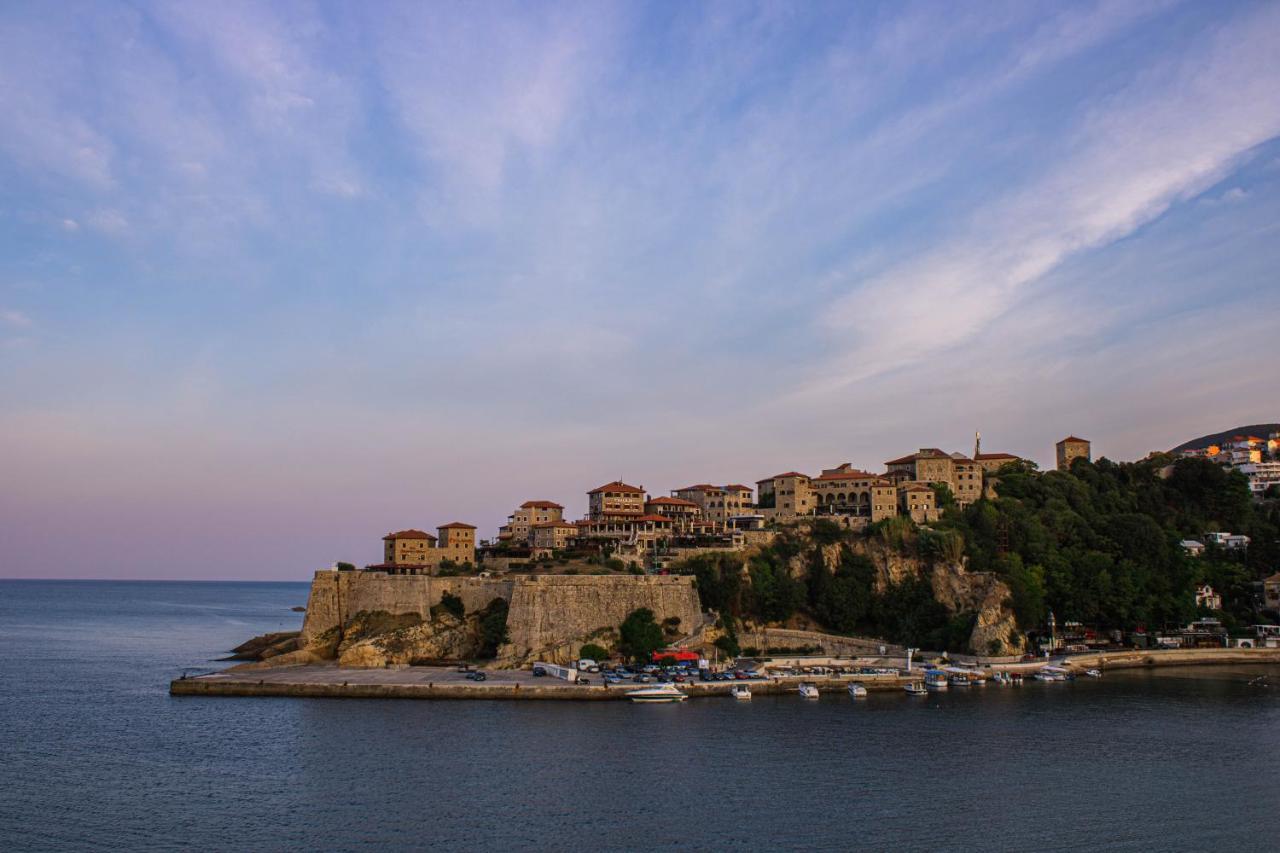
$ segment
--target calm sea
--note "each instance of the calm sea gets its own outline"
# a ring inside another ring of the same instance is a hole
[[[793,697],[761,697],[748,704],[716,699],[641,708],[618,703],[455,702],[169,698],[166,683],[186,667],[203,668],[250,635],[298,627],[306,584],[0,582],[0,850],[197,848],[247,850],[393,848],[500,849],[980,849],[1275,850],[1280,848],[1280,671],[1271,690],[1247,686],[1254,669],[1110,674],[1100,682],[978,688],[919,699],[894,693],[855,703],[840,695],[808,703]]]

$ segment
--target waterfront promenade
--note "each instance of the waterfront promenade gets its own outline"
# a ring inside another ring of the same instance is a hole
[[[595,674],[590,685],[576,685],[550,677],[535,677],[528,670],[487,670],[485,682],[474,682],[452,667],[409,667],[378,669],[341,668],[335,665],[311,665],[249,670],[236,670],[177,679],[169,685],[173,696],[251,696],[272,697],[550,700],[608,701],[626,699],[625,694],[644,685],[627,683],[605,686]],[[989,669],[1030,672],[1050,662],[1081,671],[1089,667],[1107,670],[1155,667],[1256,664],[1280,664],[1280,649],[1191,649],[1175,650],[1120,651],[1081,655],[1061,660],[998,664]],[[741,682],[688,682],[677,686],[691,697],[726,696],[734,683],[747,683],[756,695],[795,693],[800,681],[811,683],[824,692],[843,691],[854,680],[873,690],[895,690],[922,677],[918,671],[908,674],[819,676],[773,676]],[[883,665],[887,660],[851,661],[866,665]]]

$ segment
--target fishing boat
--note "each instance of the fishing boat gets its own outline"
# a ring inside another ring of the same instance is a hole
[[[962,687],[968,687],[971,683],[968,675],[960,673],[954,673],[949,676],[948,682],[951,686]]]
[[[808,683],[801,683],[799,686],[799,693],[802,698],[809,699],[819,699],[819,691],[815,685]]]
[[[939,671],[928,671],[925,675],[924,684],[927,690],[938,691],[946,690],[948,686],[946,673]]]
[[[687,699],[687,695],[676,688],[674,684],[661,684],[656,686],[630,691],[625,694],[631,701],[639,703],[666,703],[681,702]]]
[[[929,692],[921,682],[911,682],[904,686],[904,691],[911,695],[925,695]]]
[[[847,689],[848,693],[851,698],[865,698],[868,694],[866,687],[859,683],[855,682],[849,684]]]
[[[752,695],[748,685],[744,684],[736,684],[731,687],[730,694],[735,700],[744,701],[751,701]]]

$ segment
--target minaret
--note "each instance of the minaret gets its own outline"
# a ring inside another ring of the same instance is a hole
[[[980,432],[975,432],[975,441],[974,460],[976,461],[980,453]]]

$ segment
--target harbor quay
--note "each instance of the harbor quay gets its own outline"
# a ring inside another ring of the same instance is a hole
[[[628,683],[609,685],[593,674],[591,684],[575,684],[551,677],[535,677],[530,670],[485,670],[485,681],[476,682],[455,667],[409,666],[382,668],[349,668],[330,664],[219,672],[179,678],[170,683],[171,696],[363,698],[610,701],[627,699],[628,692],[645,685]],[[990,663],[981,665],[982,671],[1030,674],[1051,663],[1080,673],[1088,669],[1111,670],[1180,666],[1280,664],[1280,649],[1178,649],[1174,650],[1123,651],[1079,655],[1064,659]],[[813,684],[820,692],[844,692],[855,681],[870,691],[898,691],[923,677],[923,668],[917,667],[909,672],[900,669],[892,673],[825,675],[784,675],[768,673],[762,677],[732,681],[692,681],[675,685],[690,698],[727,697],[736,684],[747,684],[754,695],[794,694],[801,683]],[[871,666],[894,662],[882,659],[850,659],[847,664]]]

